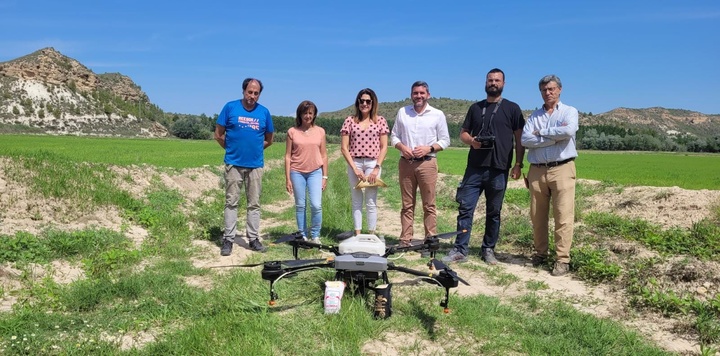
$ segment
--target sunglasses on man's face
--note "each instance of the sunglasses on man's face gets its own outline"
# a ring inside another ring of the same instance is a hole
[[[370,99],[358,99],[359,104],[364,104],[368,105],[372,104],[372,100]]]

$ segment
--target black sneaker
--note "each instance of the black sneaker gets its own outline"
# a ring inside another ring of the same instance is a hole
[[[233,242],[225,239],[223,241],[223,245],[221,249],[221,256],[228,256],[231,254],[233,246]]]
[[[532,267],[539,267],[544,264],[545,264],[547,260],[547,256],[543,256],[535,254],[534,254],[531,259],[531,263]]]
[[[489,265],[497,265],[498,261],[495,256],[494,251],[493,249],[487,248],[483,248],[481,251],[481,259],[487,263]]]
[[[251,250],[258,252],[265,252],[266,248],[261,242],[259,239],[257,239],[252,241],[251,241],[249,245]]]

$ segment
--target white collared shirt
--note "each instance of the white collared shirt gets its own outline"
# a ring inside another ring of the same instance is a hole
[[[413,150],[417,146],[429,146],[436,143],[443,149],[447,148],[450,144],[450,139],[445,115],[442,111],[427,104],[422,113],[417,113],[412,105],[406,106],[398,110],[397,116],[391,132],[391,145],[394,147],[397,143],[401,143]],[[432,152],[429,156],[436,156]]]

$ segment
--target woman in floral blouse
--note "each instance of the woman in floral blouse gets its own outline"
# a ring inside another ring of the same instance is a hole
[[[367,227],[371,235],[375,233],[377,221],[377,187],[367,187],[363,189],[354,189],[359,181],[366,181],[370,183],[375,183],[376,179],[380,177],[382,164],[387,154],[389,127],[385,118],[377,115],[378,107],[377,96],[372,89],[366,88],[359,91],[354,104],[355,108],[355,115],[347,117],[341,129],[341,151],[348,165],[347,169],[352,199],[352,210],[355,235],[360,234],[362,230],[362,212],[363,200],[366,206],[367,222]]]

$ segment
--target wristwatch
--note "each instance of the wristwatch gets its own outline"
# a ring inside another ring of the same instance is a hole
[[[328,176],[322,176],[322,180],[323,179],[327,180],[328,178]]]
[[[515,165],[520,167],[521,169],[524,168],[524,163],[522,162],[516,162]]]
[[[434,153],[435,151],[435,149],[433,145],[430,145],[431,149],[430,147],[430,153]]]
[[[380,169],[381,169],[381,165],[379,164],[378,163],[375,167],[375,168]]]

